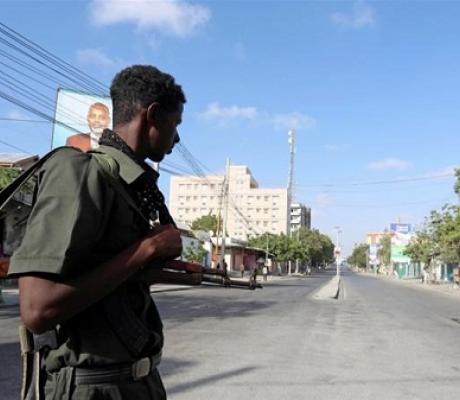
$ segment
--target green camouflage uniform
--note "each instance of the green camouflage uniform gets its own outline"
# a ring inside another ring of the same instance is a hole
[[[39,186],[37,198],[29,219],[26,233],[21,245],[12,258],[10,274],[17,276],[40,273],[62,282],[74,278],[107,261],[145,235],[148,227],[130,207],[127,201],[107,182],[106,175],[92,155],[69,148],[64,148],[51,157],[38,172]],[[58,326],[59,347],[49,352],[43,361],[48,375],[45,388],[46,399],[167,399],[159,374],[156,369],[148,376],[138,381],[126,380],[105,383],[76,385],[73,375],[76,368],[94,368],[134,362],[140,358],[161,352],[163,344],[162,323],[147,286],[139,277],[139,273],[119,287],[127,297],[130,308],[149,332],[148,341],[136,355],[128,349],[108,321],[107,314],[119,312],[103,308],[104,299]],[[99,151],[108,155],[118,163],[120,180],[128,190],[131,184],[145,172],[142,167],[121,151],[107,146],[100,146]],[[107,296],[117,297],[116,293]]]

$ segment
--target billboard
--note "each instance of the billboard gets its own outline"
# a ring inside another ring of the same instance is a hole
[[[392,235],[391,242],[391,261],[398,263],[410,263],[410,258],[403,254],[404,249],[409,243],[412,236],[412,228],[410,224],[391,223],[390,230]]]
[[[374,266],[378,265],[378,254],[379,244],[375,243],[369,245],[369,264]]]
[[[112,128],[112,105],[110,97],[106,97],[74,91],[66,89],[59,89],[57,93],[55,116],[51,147],[54,148],[66,145],[79,148],[84,151],[97,148],[99,139],[104,129],[108,128]]]

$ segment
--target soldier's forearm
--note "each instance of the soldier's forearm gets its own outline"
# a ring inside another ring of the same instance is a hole
[[[107,262],[92,269],[83,275],[64,281],[53,280],[53,276],[24,276],[19,278],[21,316],[25,325],[34,333],[39,333],[51,329],[60,323],[70,318],[100,300],[114,290],[136,272],[149,259],[148,249],[139,242],[126,249]]]

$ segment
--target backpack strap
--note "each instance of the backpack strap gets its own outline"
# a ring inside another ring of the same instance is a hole
[[[8,185],[0,191],[0,211],[6,204],[20,189],[43,164],[53,155],[57,152],[66,147],[58,147],[45,155],[31,166]]]
[[[149,227],[152,227],[152,222],[146,218],[140,209],[134,201],[132,197],[120,181],[119,172],[119,166],[117,162],[114,158],[107,154],[103,152],[96,150],[92,150],[87,152],[96,160],[112,188],[116,191],[139,216],[143,221],[147,223]]]

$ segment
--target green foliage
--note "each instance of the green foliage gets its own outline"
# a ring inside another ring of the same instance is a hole
[[[194,230],[201,230],[206,232],[210,232],[211,231],[214,236],[215,236],[217,232],[218,220],[217,216],[213,215],[209,214],[211,215],[206,215],[199,218],[198,218],[192,222],[191,229]]]
[[[405,254],[415,261],[424,263],[426,269],[430,269],[433,260],[436,259],[443,263],[460,264],[460,207],[456,205],[445,205],[440,211],[436,210],[431,211],[430,215],[426,218],[423,226],[415,235],[405,250]],[[456,181],[454,187],[455,193],[460,196],[460,168],[455,168]]]
[[[380,240],[379,245],[380,245],[378,251],[377,250],[377,255],[380,260],[381,264],[385,266],[389,266],[391,262],[391,234],[387,233],[385,233]]]
[[[433,257],[435,253],[436,244],[433,239],[432,235],[429,231],[427,227],[425,227],[416,233],[404,250],[404,254],[410,257],[411,260],[415,262],[423,263],[426,269],[429,269]]]
[[[432,262],[436,258],[445,263],[452,263],[456,264],[460,263],[460,206],[446,205],[439,211],[433,210],[430,215],[425,220],[424,226],[417,232],[405,250],[405,254],[411,257],[412,260],[424,263],[429,270]]]
[[[204,258],[206,254],[206,250],[203,247],[201,243],[197,246],[196,246],[192,243],[191,245],[186,248],[183,254],[184,258],[189,262],[202,263]]]
[[[367,262],[369,249],[369,245],[364,243],[358,245],[354,247],[352,254],[352,255],[347,258],[347,262],[351,265],[355,266],[359,268],[363,269],[367,267]]]
[[[460,168],[455,168],[455,172],[456,180],[454,187],[454,190],[457,195],[460,196]]]
[[[276,261],[289,261],[300,260],[300,262],[315,266],[322,265],[332,262],[334,259],[333,250],[334,252],[334,246],[330,238],[322,234],[317,230],[310,230],[302,227],[300,230],[294,232],[289,236],[283,234],[275,235],[267,233],[249,239],[249,245],[263,249],[268,249],[268,252],[273,255]]]
[[[15,179],[20,175],[20,170],[15,168],[4,168],[0,167],[0,189],[2,189],[7,186]]]

